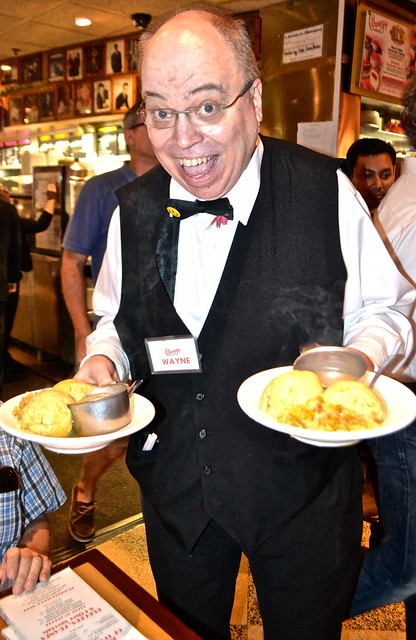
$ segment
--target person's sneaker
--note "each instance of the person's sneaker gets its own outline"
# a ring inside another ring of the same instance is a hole
[[[67,525],[70,534],[77,542],[91,542],[94,537],[96,529],[94,523],[94,518],[95,506],[94,502],[85,503],[77,501],[78,488],[75,485],[72,490],[72,498],[69,519]]]

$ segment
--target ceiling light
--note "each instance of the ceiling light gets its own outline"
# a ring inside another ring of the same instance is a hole
[[[12,69],[12,67],[8,64],[1,64],[0,69],[3,71],[11,71]]]
[[[91,21],[89,18],[81,17],[77,17],[79,18],[75,18],[75,24],[78,26],[82,27],[91,25]]]

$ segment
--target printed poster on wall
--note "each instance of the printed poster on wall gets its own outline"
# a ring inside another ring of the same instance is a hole
[[[404,24],[394,19],[368,9],[362,14],[365,18],[361,57],[358,78],[358,85],[366,96],[374,92],[401,99],[405,85],[414,72],[416,63],[416,31],[409,25]]]
[[[324,25],[322,24],[285,33],[283,39],[283,46],[282,63],[285,64],[321,57],[323,49],[323,41]]]

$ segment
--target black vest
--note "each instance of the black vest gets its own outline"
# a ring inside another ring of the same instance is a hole
[[[144,392],[157,406],[157,418],[149,428],[132,436],[127,457],[129,469],[139,482],[145,498],[153,504],[178,538],[190,549],[211,516],[229,531],[247,551],[258,546],[276,526],[289,531],[293,513],[306,508],[307,504],[322,498],[333,476],[354,469],[355,453],[345,449],[330,450],[309,446],[252,422],[238,407],[236,396],[239,385],[249,376],[263,369],[292,363],[302,345],[309,343],[341,344],[343,296],[346,274],[340,248],[336,170],[340,162],[286,142],[266,138],[261,173],[261,188],[247,226],[239,224],[215,299],[198,340],[203,373],[149,376],[144,337],[190,334],[172,305],[171,274],[175,272],[175,249],[168,245],[174,243],[178,222],[168,217],[162,203],[168,197],[169,177],[160,166],[119,190],[123,268],[123,282],[120,309],[114,322],[131,365],[132,377],[149,378]],[[157,431],[160,444],[150,452],[141,452],[148,431]]]

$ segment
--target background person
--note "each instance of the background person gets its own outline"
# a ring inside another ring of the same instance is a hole
[[[20,244],[19,217],[16,208],[4,198],[0,197],[0,221],[1,225],[0,242],[0,394],[2,391],[4,376],[6,346],[6,309],[8,297],[16,291],[19,278],[19,264]]]
[[[416,594],[416,559],[416,423],[387,437],[368,440],[368,445],[377,465],[378,472],[379,510],[385,536],[381,545],[373,547],[365,557],[352,609],[353,615],[393,602],[405,600],[406,616],[406,640],[416,640]],[[400,176],[385,196],[374,219],[374,223],[399,269],[408,279],[412,287],[416,288],[416,157],[407,156],[403,159]],[[404,108],[402,116],[402,123],[412,147],[416,147],[416,77],[408,85],[404,94]],[[406,381],[412,390],[416,392],[416,358],[414,357],[400,373],[399,379]],[[413,311],[413,323],[416,316]]]
[[[51,546],[51,536],[47,513],[57,510],[65,501],[66,497],[54,473],[37,444],[11,436],[0,429],[0,509],[2,516],[0,526],[0,591],[12,586],[13,593],[18,595],[25,589],[29,591],[34,589],[38,581],[46,581],[50,578],[51,566],[50,556]]]
[[[96,281],[106,247],[107,231],[111,216],[117,205],[116,191],[121,186],[152,168],[158,162],[148,137],[147,129],[137,115],[139,102],[124,117],[124,134],[130,158],[121,168],[91,178],[85,183],[78,196],[73,214],[64,235],[61,277],[64,297],[74,328],[76,343],[76,366],[86,354],[86,338],[91,331],[91,325],[87,310],[86,297],[86,284],[84,272],[88,256],[91,256],[92,281]],[[81,475],[73,489],[68,528],[72,537],[81,542],[91,541],[95,535],[94,512],[94,503],[98,479],[113,462],[125,453],[125,447],[122,441],[118,441],[118,445],[111,446],[84,455]]]
[[[364,353],[370,365],[379,366],[387,353],[411,349],[411,327],[405,316],[415,296],[396,269],[353,186],[338,168],[341,162],[288,142],[257,135],[262,116],[261,83],[248,35],[240,22],[208,12],[184,10],[165,22],[148,26],[141,41],[140,74],[149,136],[161,165],[117,191],[120,207],[110,222],[107,247],[94,295],[94,311],[102,317],[88,341],[88,355],[76,377],[98,383],[137,377],[146,379],[145,393],[157,404],[156,421],[130,438],[126,464],[140,485],[150,561],[160,599],[204,639],[230,638],[229,623],[242,550],[249,560],[261,612],[265,639],[306,640],[335,640],[340,637],[342,618],[347,615],[358,571],[361,536],[361,468],[355,448],[316,448],[256,424],[240,410],[236,397],[241,382],[259,370],[292,363],[303,343],[345,344]],[[171,369],[170,375],[152,375],[145,340],[152,338],[162,346],[166,337],[185,336],[194,348],[193,361],[202,365],[200,374]],[[207,210],[226,195],[234,217],[203,212],[181,220],[168,214],[169,196],[183,213],[197,199],[206,201]],[[148,438],[153,431],[158,439],[151,448]]]
[[[380,203],[394,182],[395,176],[396,152],[392,145],[380,139],[374,138],[363,138],[355,141],[350,147],[346,154],[349,170],[349,176],[352,182],[364,199],[369,209],[371,216],[375,213]]]
[[[19,275],[15,292],[10,293],[7,299],[5,321],[5,343],[6,347],[5,354],[5,381],[11,381],[20,379],[26,375],[26,367],[12,357],[9,351],[11,335],[18,305],[20,290],[20,282],[23,274],[32,271],[33,267],[28,235],[41,232],[48,228],[55,212],[55,208],[57,197],[57,188],[55,184],[48,184],[46,192],[46,203],[43,211],[38,219],[26,218],[18,215],[17,209],[15,209],[19,224],[20,238],[19,269]],[[14,206],[11,202],[11,197],[9,193],[2,183],[0,183],[0,198]]]

